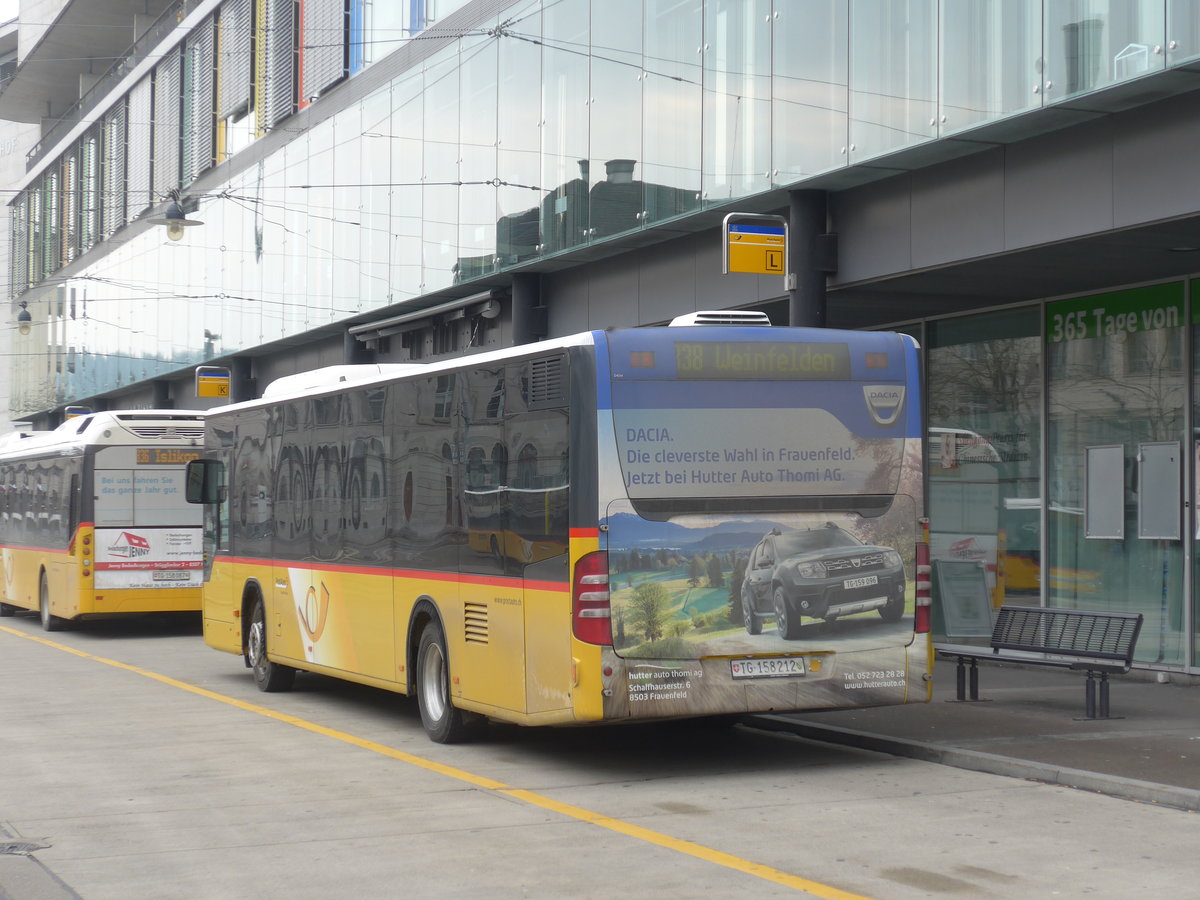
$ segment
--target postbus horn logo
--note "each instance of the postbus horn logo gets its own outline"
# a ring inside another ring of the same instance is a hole
[[[151,551],[151,546],[148,538],[129,532],[121,532],[113,543],[108,548],[109,553],[114,556],[132,559],[148,555]]]

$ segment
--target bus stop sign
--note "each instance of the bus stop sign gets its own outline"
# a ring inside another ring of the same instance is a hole
[[[231,371],[227,368],[211,366],[200,366],[195,369],[196,387],[196,397],[201,398],[209,397],[216,398],[230,398]]]
[[[729,213],[723,221],[723,273],[772,274],[785,275],[787,255],[787,220],[781,216],[740,213]]]

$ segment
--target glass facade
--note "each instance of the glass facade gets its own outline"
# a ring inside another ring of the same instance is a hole
[[[1138,664],[1167,670],[1196,669],[1199,662],[1197,546],[1200,522],[1189,496],[1200,500],[1200,442],[1194,437],[1200,416],[1200,364],[1196,359],[1198,281],[1159,284],[925,322],[929,432],[927,478],[932,556],[936,561],[975,562],[985,571],[989,603],[1135,612],[1145,617],[1135,657]],[[955,633],[952,617],[938,619],[938,640],[950,643],[976,643],[983,635]]]
[[[487,19],[476,2],[300,0],[301,18],[286,15],[294,0],[226,0],[179,45],[156,55],[156,65],[57,158],[46,161],[13,204],[13,283],[38,323],[29,341],[38,358],[14,376],[16,412],[33,412],[164,374],[603,240],[614,239],[720,204],[760,194],[1200,57],[1200,20],[1192,3],[1027,0],[524,0]],[[194,193],[198,226],[177,246],[132,225],[154,205],[227,159],[234,175],[218,187]],[[439,37],[439,49],[419,52],[387,85],[345,106],[328,87],[408,50],[415,34]],[[238,155],[279,130],[291,140],[249,168],[237,165]],[[339,103],[341,111],[309,128],[296,114],[321,103]],[[100,244],[99,259],[66,279],[56,273]],[[211,66],[218,76],[212,91],[199,75]]]

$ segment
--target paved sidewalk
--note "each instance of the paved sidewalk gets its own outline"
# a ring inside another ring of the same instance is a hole
[[[761,725],[813,738],[981,771],[1032,779],[1192,810],[1200,810],[1200,683],[1181,675],[1171,675],[1170,683],[1159,683],[1151,673],[1137,672],[1111,679],[1110,719],[1085,720],[1085,674],[1049,668],[988,663],[979,665],[980,702],[956,702],[955,662],[939,659],[935,668],[934,700],[922,705],[761,717]]]

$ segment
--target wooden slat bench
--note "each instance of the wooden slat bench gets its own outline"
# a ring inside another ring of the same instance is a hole
[[[1086,671],[1086,719],[1109,718],[1109,674],[1126,674],[1130,669],[1143,618],[1140,614],[1029,607],[1003,606],[999,608],[988,647],[955,646],[938,648],[939,655],[957,660],[957,701],[979,701],[977,661],[987,660],[1051,666]],[[1097,683],[1099,687],[1099,712],[1097,716]],[[969,698],[966,692],[969,663]]]

